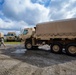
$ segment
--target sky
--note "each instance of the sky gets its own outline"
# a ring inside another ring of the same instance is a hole
[[[31,27],[35,27],[37,23],[45,22],[50,21],[62,20],[63,19],[76,18],[76,0],[0,0],[0,32],[5,32],[3,33],[7,34],[7,32],[11,31],[15,31],[19,34],[21,30],[21,29]]]

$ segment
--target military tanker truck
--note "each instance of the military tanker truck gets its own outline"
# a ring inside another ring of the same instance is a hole
[[[65,48],[66,54],[74,56],[76,55],[76,18],[72,19],[67,19],[58,21],[46,22],[37,24],[36,27],[32,28],[26,28],[24,29],[22,37],[25,42],[24,45],[25,43],[25,48],[29,50],[33,48],[33,47],[37,47],[43,44],[47,44],[50,45],[50,51],[54,53],[62,53],[63,48]]]

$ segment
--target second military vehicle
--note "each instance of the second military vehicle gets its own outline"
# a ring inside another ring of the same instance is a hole
[[[17,41],[17,37],[15,32],[8,32],[7,37],[6,35],[6,40],[9,41]]]

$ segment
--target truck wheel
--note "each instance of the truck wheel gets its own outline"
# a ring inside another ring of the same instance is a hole
[[[51,45],[51,52],[59,54],[62,53],[62,45],[60,43],[56,42],[52,44]]]
[[[25,43],[25,47],[27,50],[31,50],[32,49],[32,45],[31,42],[27,42]]]
[[[5,40],[8,42],[10,40]]]
[[[72,56],[76,56],[76,44],[74,43],[72,44],[68,44],[66,47],[66,51],[65,49],[66,53],[67,54]]]

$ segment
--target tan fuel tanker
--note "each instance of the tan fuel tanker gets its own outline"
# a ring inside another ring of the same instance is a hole
[[[24,29],[23,34],[24,37],[23,38],[25,41],[25,48],[29,50],[29,49],[33,49],[31,48],[44,44],[42,43],[46,44],[49,44],[51,49],[50,51],[54,53],[62,53],[62,49],[65,48],[66,54],[70,55],[74,55],[72,56],[76,55],[76,18],[72,19],[68,19],[57,21],[48,22],[42,23],[37,24],[35,28],[34,26],[35,29],[29,28]]]

